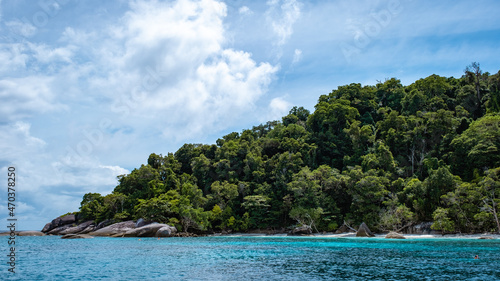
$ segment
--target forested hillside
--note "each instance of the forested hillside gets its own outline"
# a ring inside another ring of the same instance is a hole
[[[500,72],[493,75],[482,72],[478,64],[474,63],[467,67],[462,78],[449,78],[432,75],[405,87],[395,77],[370,87],[354,84],[342,86],[328,94],[320,96],[313,113],[301,107],[295,107],[280,121],[273,121],[221,137],[215,144],[184,144],[177,152],[164,155],[151,154],[145,165],[117,178],[119,183],[111,194],[104,196],[91,192],[84,196],[79,213],[79,218],[100,221],[111,219],[117,221],[142,218],[174,225],[180,230],[194,232],[231,230],[240,231],[268,228],[279,229],[301,224],[310,226],[314,231],[334,231],[345,222],[352,224],[364,222],[376,231],[397,230],[418,222],[434,221],[433,229],[449,232],[499,231],[498,215],[500,199]]]

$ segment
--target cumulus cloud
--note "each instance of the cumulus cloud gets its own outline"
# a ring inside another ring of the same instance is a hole
[[[31,41],[28,37],[19,42],[0,44],[0,75],[0,117],[9,123],[0,124],[3,134],[0,147],[2,151],[13,151],[9,154],[1,156],[0,165],[2,172],[10,162],[19,167],[27,194],[23,200],[26,219],[39,224],[65,212],[77,210],[83,194],[89,192],[110,193],[117,182],[115,176],[128,173],[122,166],[104,162],[99,159],[111,155],[109,151],[125,150],[150,142],[144,137],[169,141],[185,142],[187,138],[201,136],[228,128],[243,118],[253,114],[254,104],[264,96],[279,67],[266,62],[256,62],[250,53],[227,46],[224,21],[227,11],[226,4],[213,0],[192,1],[182,0],[165,2],[153,1],[131,1],[128,11],[117,22],[97,30],[80,27],[66,27],[55,41]],[[31,118],[43,116],[57,122],[46,126],[63,126],[46,138],[33,135]],[[85,138],[84,130],[97,127],[101,118],[111,119],[112,125],[100,131],[103,139],[96,145]],[[30,35],[34,30],[14,22],[9,26]]]
[[[99,49],[100,58],[105,70],[104,76],[90,78],[92,88],[115,100],[112,110],[119,114],[139,116],[153,113],[160,119],[169,121],[154,123],[165,135],[175,136],[180,139],[202,134],[209,130],[226,128],[245,113],[250,111],[253,105],[265,92],[277,69],[268,63],[256,63],[247,52],[225,48],[225,31],[222,19],[226,16],[226,5],[216,1],[178,1],[174,3],[155,3],[133,2],[131,9],[122,20],[122,24],[111,28],[108,33],[112,36]],[[136,100],[130,107],[123,100],[123,96]]]

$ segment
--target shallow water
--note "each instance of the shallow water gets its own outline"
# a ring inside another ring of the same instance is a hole
[[[3,239],[2,255],[5,261],[0,264],[0,280],[500,280],[500,240],[444,239],[423,239],[389,240],[378,238],[330,238],[308,237],[210,237],[188,238],[165,238],[160,240],[151,238],[102,238],[66,240],[57,237],[17,237],[17,260],[15,276],[7,271],[7,239]],[[481,257],[478,261],[472,258],[477,254]]]

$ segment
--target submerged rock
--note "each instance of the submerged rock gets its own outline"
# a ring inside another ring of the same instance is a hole
[[[396,232],[389,232],[385,237],[385,238],[390,239],[406,239],[403,235]]]
[[[477,239],[482,239],[489,240],[496,239],[490,236],[482,236]]]
[[[356,234],[356,237],[373,237],[375,236],[364,222],[360,225],[360,226]]]

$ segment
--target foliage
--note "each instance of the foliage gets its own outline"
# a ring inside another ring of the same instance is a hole
[[[173,224],[181,231],[245,231],[257,228],[286,228],[298,223],[311,226],[316,231],[333,231],[345,221],[355,224],[365,222],[375,230],[399,230],[417,222],[434,221],[433,228],[445,232],[500,231],[498,220],[500,152],[500,72],[491,75],[482,71],[478,63],[471,63],[460,78],[431,75],[404,87],[397,78],[388,79],[373,86],[363,86],[357,83],[342,86],[320,97],[312,112],[302,107],[293,107],[281,121],[271,121],[240,132],[233,132],[219,138],[215,144],[184,144],[177,152],[164,155],[152,153],[147,160],[147,164],[118,177],[118,184],[112,193],[105,196],[95,193],[84,194],[78,218],[99,221],[111,219],[115,221],[140,218]]]

